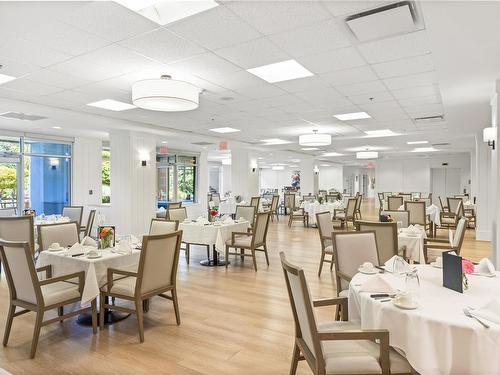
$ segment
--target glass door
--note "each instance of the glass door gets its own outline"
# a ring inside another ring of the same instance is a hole
[[[16,208],[16,211],[19,212],[18,207],[23,207],[22,202],[22,195],[20,195],[20,187],[18,183],[18,176],[20,176],[20,162],[18,157],[10,157],[0,156],[0,208]],[[19,202],[19,197],[21,197],[21,205]]]

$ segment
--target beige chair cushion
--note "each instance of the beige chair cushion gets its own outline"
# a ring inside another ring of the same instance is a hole
[[[113,281],[113,285],[111,289],[111,293],[115,293],[118,294],[132,297],[135,295],[136,281],[136,277],[129,276],[129,277],[122,278],[117,280]]]
[[[69,300],[81,297],[78,289],[78,285],[62,281],[54,283],[41,286],[41,290],[44,300],[45,306],[49,306]]]
[[[340,297],[346,297],[347,299],[349,291],[347,288],[346,290],[342,290],[338,295]]]
[[[293,211],[292,215],[295,216],[304,216],[306,213],[303,212],[299,210],[300,211]]]
[[[250,247],[251,245],[252,236],[237,236],[236,235],[234,245],[231,241],[231,239],[230,239],[225,243],[231,246],[238,247],[242,246],[245,247]]]
[[[444,217],[441,219],[441,223],[444,224],[453,224],[454,226],[455,222],[455,219],[453,218],[448,217]]]
[[[380,352],[379,345],[373,342],[364,340],[340,340],[336,341],[322,341],[321,343],[327,374],[347,374],[352,373],[361,374],[381,374],[381,368],[378,360]],[[391,348],[389,352],[391,373],[410,373],[414,371],[406,359]],[[360,329],[346,322],[337,323],[321,324],[318,327],[320,332],[334,332],[339,330]]]
[[[326,252],[324,253],[333,254],[333,247],[334,246],[330,245],[326,247],[325,247],[324,251]]]
[[[335,218],[345,218],[345,213],[343,212],[338,212],[335,214]]]

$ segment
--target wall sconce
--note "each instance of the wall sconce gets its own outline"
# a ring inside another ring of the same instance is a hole
[[[147,163],[150,159],[150,155],[148,151],[142,150],[143,151],[139,151],[139,160],[141,160],[141,166],[145,167],[146,165],[147,167]]]
[[[318,166],[314,166],[313,171],[316,175],[319,173],[319,169]]]
[[[147,161],[146,160],[142,160],[141,162],[141,166],[145,167],[146,165],[147,167]]]
[[[496,128],[493,127],[483,128],[483,142],[488,144],[492,149],[493,150],[495,150],[496,132]]]

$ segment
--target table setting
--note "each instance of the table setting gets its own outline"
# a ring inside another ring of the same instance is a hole
[[[325,203],[319,203],[317,200],[313,202],[303,202],[300,204],[300,208],[304,209],[305,212],[309,214],[309,222],[313,225],[317,225],[316,220],[316,213],[325,212],[327,211],[333,214],[335,209],[341,209],[345,207],[342,201],[329,202]]]
[[[417,224],[408,226],[407,228],[399,228],[400,226],[398,222],[398,249],[405,248],[406,252],[406,258],[419,263],[425,263],[424,248],[424,240],[427,236],[424,228]]]
[[[440,211],[441,211],[439,207],[433,204],[432,204],[427,207],[426,208],[426,214],[434,225],[440,226],[441,225],[440,218]],[[398,209],[398,211],[404,211],[404,205],[401,205]]]

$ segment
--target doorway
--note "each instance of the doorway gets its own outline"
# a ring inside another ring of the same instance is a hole
[[[456,194],[460,194],[461,188],[461,172],[460,168],[431,168],[431,182],[433,197],[433,203],[439,202],[439,195],[444,203],[447,197],[452,197]]]

